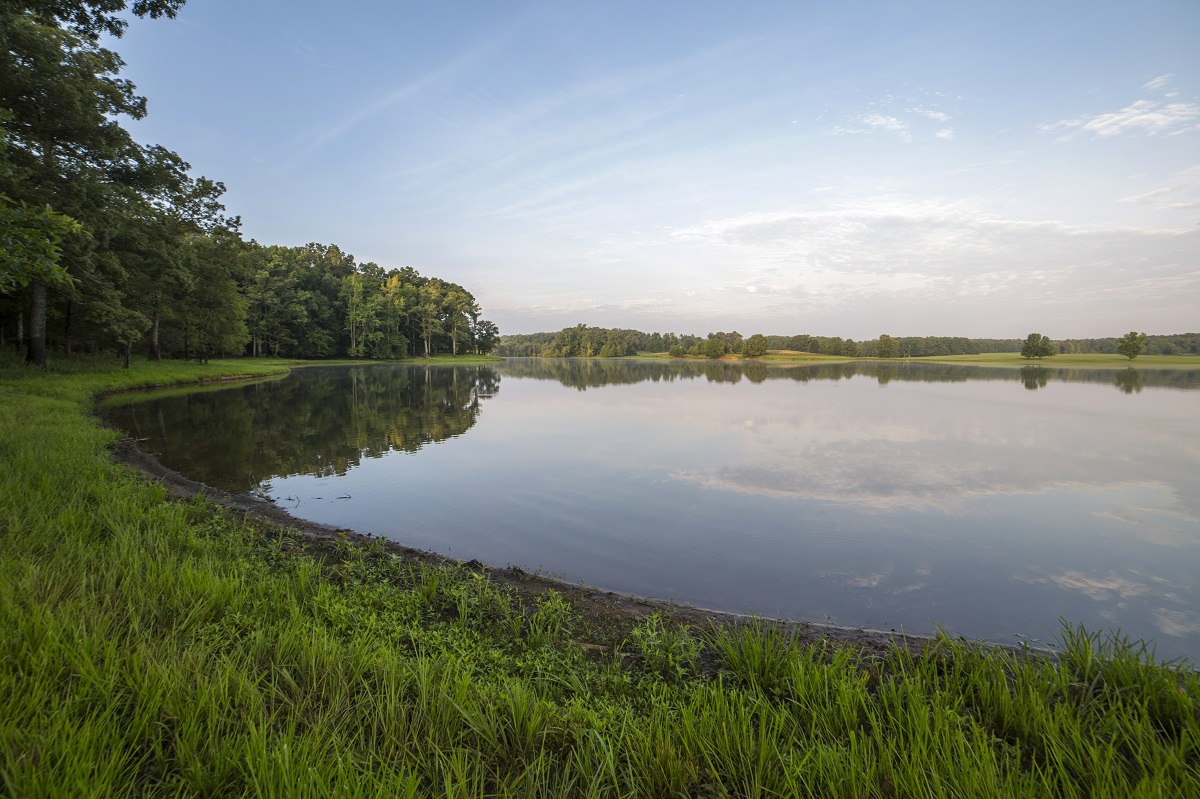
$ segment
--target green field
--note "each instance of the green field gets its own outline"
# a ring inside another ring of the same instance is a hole
[[[1118,354],[1062,354],[1040,359],[1025,359],[1018,353],[987,353],[975,355],[936,356],[910,359],[914,361],[922,361],[1001,365],[1005,364],[1084,367],[1091,366],[1099,367],[1174,368],[1190,368],[1200,366],[1200,355],[1142,355],[1132,360]]]
[[[168,502],[165,491],[113,463],[107,449],[117,436],[89,416],[95,394],[120,389],[280,373],[286,362],[224,361],[205,365],[137,363],[130,371],[99,362],[56,364],[49,375],[0,363],[0,791],[7,796],[479,796],[1183,797],[1200,795],[1200,679],[1190,668],[1154,663],[1138,643],[1064,627],[1059,657],[986,648],[944,636],[908,647],[858,648],[793,634],[766,622],[686,629],[657,614],[624,625],[583,613],[553,590],[519,591],[474,568],[408,556],[370,539],[317,540],[204,501]]]
[[[741,360],[774,363],[866,361],[888,363],[925,362],[941,362],[977,365],[1056,366],[1113,368],[1193,368],[1200,367],[1200,355],[1142,355],[1132,360],[1118,354],[1062,354],[1040,359],[1025,359],[1018,353],[987,353],[972,355],[935,356],[887,359],[825,355],[812,353],[772,350],[762,357],[750,359],[735,355],[726,356],[721,360]],[[634,357],[647,359],[671,360],[666,353],[647,353],[643,352]],[[684,360],[708,360],[700,356],[685,356]]]

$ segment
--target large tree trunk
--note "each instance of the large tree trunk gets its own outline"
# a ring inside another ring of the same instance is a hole
[[[160,314],[156,309],[152,316],[151,339],[151,357],[156,361],[161,361],[161,353],[159,340],[160,322]]]
[[[126,343],[124,354],[124,368],[128,369],[131,365],[133,339],[129,339]]]
[[[43,369],[46,365],[46,320],[47,286],[42,282],[32,283],[32,302],[30,324],[29,348],[25,361]]]
[[[69,359],[72,355],[71,321],[72,319],[72,303],[68,300],[66,308],[66,312],[64,322],[64,358]]]

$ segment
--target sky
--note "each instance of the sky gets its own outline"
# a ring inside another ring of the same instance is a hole
[[[504,334],[554,330],[576,324],[702,334],[717,330],[850,337],[937,335],[1018,338],[1035,331],[1057,338],[1200,331],[1200,3],[1195,0],[1008,2],[550,2],[367,2],[190,0],[175,20],[137,20],[114,46],[150,107],[147,118],[127,125],[138,140],[176,150],[199,174],[225,183],[227,209],[242,218],[244,235],[265,244],[327,243],[389,269],[406,266],[466,286]]]

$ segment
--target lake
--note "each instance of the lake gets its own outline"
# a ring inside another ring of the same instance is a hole
[[[998,367],[921,363],[787,364],[560,359],[511,359],[487,366],[398,366],[304,367],[279,380],[109,400],[105,414],[170,468],[227,491],[260,491],[297,517],[393,538],[406,545],[500,566],[516,565],[588,585],[710,608],[876,629],[929,633],[938,626],[969,637],[1010,643],[1054,637],[1059,617],[1156,641],[1158,658],[1200,657],[1200,370]]]

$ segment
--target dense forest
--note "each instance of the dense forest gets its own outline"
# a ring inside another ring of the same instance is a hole
[[[959,337],[896,337],[882,335],[877,339],[859,340],[809,335],[759,335],[744,337],[738,332],[715,332],[703,337],[694,335],[592,327],[580,324],[557,332],[501,336],[496,353],[504,356],[577,357],[620,357],[644,352],[717,358],[727,354],[762,354],[750,348],[756,338],[769,350],[841,356],[894,358],[976,354],[1021,351],[1022,339],[982,339]],[[1145,343],[1145,354],[1200,354],[1200,333],[1148,336]],[[1117,353],[1119,337],[1097,339],[1071,339],[1054,342],[1056,353]]]
[[[495,324],[480,318],[480,308],[469,291],[453,282],[423,276],[410,267],[386,271],[374,263],[360,263],[334,245],[268,246],[242,239],[240,218],[225,214],[222,183],[190,174],[191,166],[172,150],[136,143],[120,121],[145,117],[147,101],[119,74],[124,62],[103,44],[120,37],[126,27],[125,0],[7,0],[0,8],[0,347],[16,345],[33,363],[44,364],[48,349],[64,355],[115,348],[156,358],[246,354],[314,358],[339,356],[387,358],[440,353],[488,352],[499,338]],[[173,17],[185,0],[134,0],[131,11],[138,16]]]

